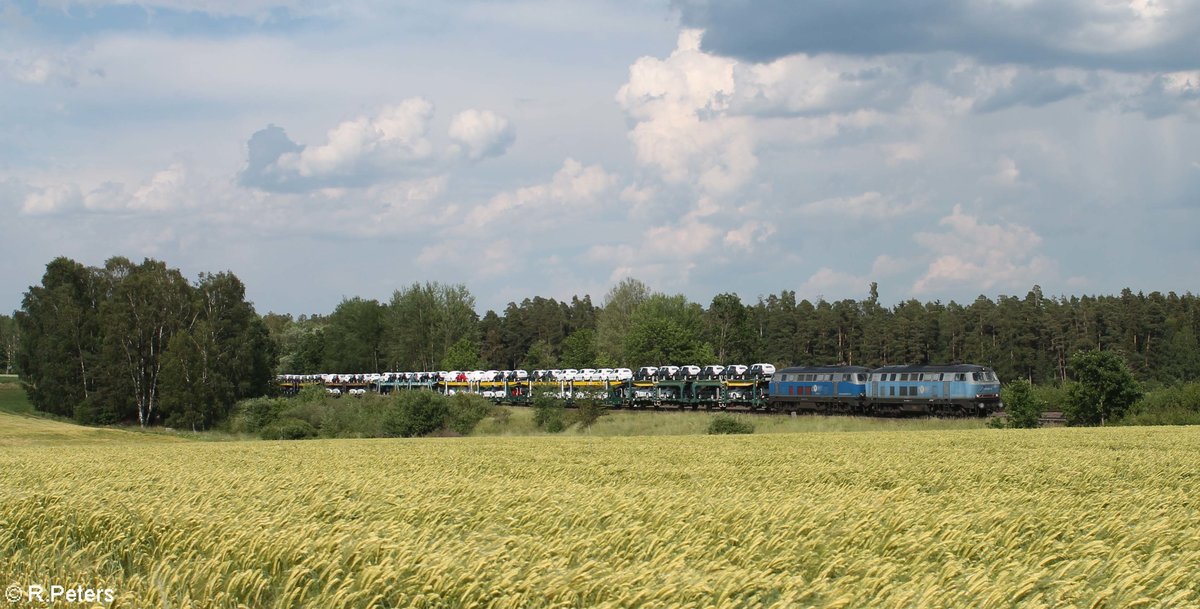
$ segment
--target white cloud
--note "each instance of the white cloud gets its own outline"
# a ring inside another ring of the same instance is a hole
[[[27,215],[43,215],[83,210],[100,213],[150,212],[155,213],[176,210],[193,204],[198,193],[203,187],[191,180],[186,165],[177,162],[151,176],[131,191],[119,182],[105,182],[85,190],[75,183],[61,184],[35,189],[27,195],[22,206],[22,212]]]
[[[470,109],[455,115],[451,121],[448,133],[451,139],[459,145],[462,153],[471,160],[478,160],[488,157],[503,155],[515,139],[515,133],[508,120],[491,111]]]
[[[752,251],[755,245],[766,241],[776,230],[774,225],[757,220],[748,220],[740,226],[725,233],[723,240],[724,245],[731,250],[747,252]]]
[[[1021,173],[1015,161],[1007,156],[1003,156],[996,163],[997,170],[993,178],[996,183],[1006,186],[1017,186]]]
[[[524,261],[514,253],[520,248],[520,244],[510,238],[488,238],[476,247],[463,247],[460,241],[445,241],[431,244],[422,248],[416,259],[417,263],[435,270],[458,274],[462,274],[464,269],[468,269],[470,274],[476,276],[485,276],[505,273],[514,269]]]
[[[83,200],[79,187],[74,184],[58,184],[34,190],[25,196],[21,208],[21,214],[32,216],[56,214],[78,209],[82,206]]]
[[[165,170],[157,172],[149,181],[141,186],[131,194],[126,207],[131,210],[164,211],[179,206],[186,196],[185,189],[188,176],[185,166],[181,163],[175,163]]]
[[[898,259],[888,255],[878,255],[874,261],[868,274],[862,275],[836,270],[829,267],[822,267],[807,278],[797,291],[803,297],[815,298],[819,297],[828,300],[833,300],[847,297],[862,298],[867,293],[871,282],[894,276],[909,270],[912,266],[911,262]]]
[[[69,51],[57,54],[34,54],[29,52],[5,53],[0,49],[0,77],[6,77],[20,83],[34,85],[55,84],[70,86],[78,84],[82,72],[77,55]]]
[[[599,165],[585,166],[576,160],[568,158],[549,182],[521,188],[496,195],[487,202],[470,210],[465,221],[470,226],[479,228],[508,217],[520,220],[524,223],[559,223],[578,216],[597,215],[606,203],[600,198],[616,186],[617,176],[608,173]]]
[[[432,145],[426,137],[434,106],[423,98],[411,98],[393,106],[383,107],[374,117],[360,116],[341,123],[328,131],[326,143],[296,152],[283,153],[275,163],[281,172],[292,172],[299,177],[323,180],[354,178],[365,174],[392,173],[403,169],[403,165],[429,158],[432,153]]]
[[[649,57],[641,57],[630,68],[628,82],[621,87],[616,96],[618,104],[637,123],[628,134],[637,158],[641,163],[658,169],[667,183],[683,183],[695,180],[707,193],[720,195],[732,192],[749,179],[758,163],[755,156],[751,120],[728,115],[729,102],[735,88],[733,70],[736,62],[706,54],[699,49],[701,33],[695,30],[684,30],[679,36],[677,49],[665,60]]]
[[[1000,224],[988,224],[971,215],[964,213],[960,205],[955,205],[951,214],[941,219],[939,224],[949,230],[941,233],[919,233],[913,238],[935,257],[926,270],[913,286],[913,293],[925,294],[941,289],[960,289],[967,286],[988,289],[999,286],[1020,288],[1043,282],[1056,274],[1055,264],[1049,258],[1035,253],[1043,239],[1028,227],[1010,223]]]
[[[801,213],[808,216],[824,216],[835,215],[846,216],[857,219],[882,219],[891,218],[911,213],[921,208],[921,204],[917,202],[899,202],[878,192],[870,191],[855,196],[830,198],[802,205],[797,209]]]
[[[884,254],[876,257],[872,264],[870,275],[872,279],[882,278],[896,275],[907,270],[912,267],[912,261],[903,260]]]
[[[807,279],[797,290],[797,294],[803,298],[833,300],[837,299],[847,294],[866,293],[870,283],[869,279],[848,273],[836,271],[827,267],[822,267]]]

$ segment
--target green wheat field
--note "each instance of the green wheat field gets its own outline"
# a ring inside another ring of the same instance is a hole
[[[0,585],[39,583],[114,589],[113,607],[313,607],[909,607],[1200,607],[1200,430],[1185,428],[838,431],[741,436],[483,437],[425,439],[201,442],[109,429],[91,429],[15,414],[0,414]]]

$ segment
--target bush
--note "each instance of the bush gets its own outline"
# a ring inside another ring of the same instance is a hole
[[[304,385],[299,392],[293,398],[300,402],[322,402],[326,401],[332,397],[325,388],[324,386],[317,384]]]
[[[748,421],[726,414],[719,414],[712,418],[707,430],[707,434],[752,434],[754,430],[754,425]]]
[[[319,432],[322,437],[339,438],[359,438],[382,437],[386,436],[385,423],[390,411],[392,400],[375,394],[367,394],[356,398],[346,399],[327,399],[320,410],[320,419]]]
[[[586,429],[590,427],[601,417],[607,414],[607,406],[601,401],[593,399],[586,399],[577,402],[577,409],[574,417],[582,429]]]
[[[317,437],[317,429],[308,422],[301,419],[286,417],[263,427],[260,432],[260,436],[265,440],[292,440]]]
[[[448,427],[460,435],[469,435],[474,429],[478,423],[491,414],[495,407],[489,400],[478,395],[460,393],[449,397],[448,404]]]
[[[394,400],[384,423],[385,434],[392,437],[415,437],[428,435],[446,427],[449,412],[447,396],[425,390],[399,392]]]
[[[1141,400],[1135,404],[1128,415],[1120,420],[1120,424],[1135,425],[1181,425],[1200,424],[1200,383],[1191,383],[1183,385],[1158,389],[1145,394]]]
[[[1008,418],[1008,426],[1016,428],[1034,428],[1039,426],[1039,419],[1046,406],[1034,391],[1031,383],[1025,379],[1018,379],[1007,384],[1002,391],[1003,401]]]
[[[564,402],[551,396],[541,395],[533,398],[532,403],[534,410],[534,421],[536,426],[550,433],[557,433],[563,431],[566,427]]]
[[[282,398],[253,398],[238,402],[234,407],[234,413],[230,419],[230,431],[234,433],[244,433],[255,434],[260,432],[263,428],[276,422],[290,405],[289,400]]]

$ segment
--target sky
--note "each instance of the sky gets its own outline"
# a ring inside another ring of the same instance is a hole
[[[706,304],[718,293],[737,292],[747,304],[786,288],[809,300],[862,299],[876,281],[884,304],[1025,294],[1036,283],[1048,295],[1200,291],[1200,3],[1188,0],[893,0],[471,1],[454,2],[261,0],[0,0],[0,311],[14,310],[54,256],[98,266],[112,256],[161,259],[193,279],[201,272],[233,271],[260,312],[330,313],[344,297],[381,298],[415,282],[463,283],[474,293],[480,313],[528,297],[602,296],[625,276]]]

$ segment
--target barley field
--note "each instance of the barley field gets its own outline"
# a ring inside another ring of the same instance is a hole
[[[780,434],[762,436],[506,437],[278,442],[185,442],[134,434],[18,442],[10,430],[0,435],[0,585],[33,583],[113,588],[113,607],[315,607],[913,607],[1200,607],[1200,430],[1183,428],[1113,429],[971,430]]]

